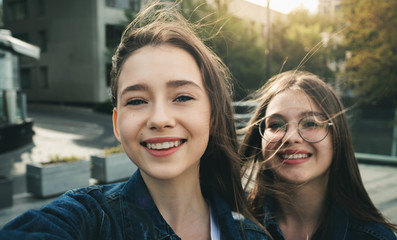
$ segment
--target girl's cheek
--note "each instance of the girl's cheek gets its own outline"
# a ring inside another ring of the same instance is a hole
[[[274,149],[278,147],[279,143],[270,143],[265,140],[262,140],[262,151],[267,150],[269,150]]]

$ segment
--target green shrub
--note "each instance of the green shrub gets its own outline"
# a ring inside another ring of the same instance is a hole
[[[105,148],[104,151],[104,155],[107,156],[108,156],[115,153],[120,153],[124,152],[124,150],[122,146],[120,145],[117,146],[108,148]]]
[[[61,156],[58,154],[54,155],[51,155],[50,158],[51,159],[47,162],[43,162],[42,165],[48,165],[52,164],[63,163],[79,161],[83,159],[82,157],[74,156],[75,155],[69,156]]]

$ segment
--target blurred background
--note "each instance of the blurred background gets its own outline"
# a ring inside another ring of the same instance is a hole
[[[383,0],[373,1],[359,0],[182,0],[178,2],[184,15],[195,26],[200,37],[226,64],[232,73],[234,86],[233,97],[238,127],[244,126],[249,117],[249,96],[272,76],[280,72],[293,69],[307,70],[316,74],[334,87],[346,106],[357,158],[365,186],[376,206],[392,222],[397,223],[397,94],[397,1]],[[66,177],[66,171],[62,170],[43,182],[43,186],[53,183],[58,193],[47,197],[37,197],[29,188],[33,182],[28,173],[28,165],[45,162],[52,156],[67,156],[88,158],[92,163],[92,156],[118,144],[113,134],[109,93],[111,59],[125,27],[148,0],[0,0],[0,228],[7,222],[29,209],[38,209],[64,191],[59,187],[74,188],[66,184],[78,179],[76,170],[71,172],[72,176]],[[101,183],[93,173],[79,168],[85,175],[83,185]],[[113,170],[125,169],[118,164]],[[126,165],[132,166],[127,157]]]
[[[232,72],[235,89],[232,97],[237,102],[249,99],[250,94],[274,74],[291,69],[300,69],[315,73],[335,87],[347,108],[356,152],[396,157],[397,147],[397,27],[397,1],[380,0],[374,4],[366,0],[232,0],[182,0],[180,4],[184,14],[193,24],[201,25],[198,33],[208,46],[220,56]],[[112,109],[109,98],[111,57],[120,39],[122,31],[146,2],[141,0],[0,0],[0,28],[9,30],[13,37],[38,47],[41,52],[35,57],[20,53],[14,60],[12,83],[7,85],[5,76],[1,78],[0,88],[0,125],[8,124],[26,120],[26,111],[31,103],[40,103],[88,107],[98,111],[110,113]],[[6,73],[5,54],[0,55],[0,75]],[[12,108],[18,109],[10,113]],[[12,104],[13,98],[18,99]]]

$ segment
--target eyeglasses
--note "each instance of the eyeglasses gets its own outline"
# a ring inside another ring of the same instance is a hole
[[[287,125],[291,123],[297,123],[298,132],[302,139],[308,142],[313,143],[319,142],[323,140],[328,134],[329,128],[334,123],[330,123],[324,116],[320,115],[315,115],[311,116],[307,116],[303,118],[298,122],[293,121],[287,122],[282,118],[278,116],[269,116],[262,119],[257,123],[259,130],[259,132],[263,139],[269,142],[275,143],[283,139],[286,134],[287,130]]]

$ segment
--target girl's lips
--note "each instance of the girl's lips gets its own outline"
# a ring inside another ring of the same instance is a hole
[[[281,162],[285,164],[294,165],[303,163],[309,160],[312,155],[312,154],[306,151],[288,150],[284,151],[283,151],[278,154],[278,157]]]
[[[148,139],[142,142],[141,145],[152,155],[158,157],[162,157],[170,155],[177,151],[187,140],[185,139],[170,137],[162,137],[160,138],[154,138]]]
[[[175,147],[177,147],[183,143],[182,141],[166,141],[168,142],[154,143],[146,143],[146,147],[150,149],[161,150],[167,149]]]

